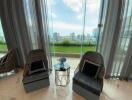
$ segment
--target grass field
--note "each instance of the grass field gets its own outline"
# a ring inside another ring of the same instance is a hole
[[[7,52],[8,50],[6,44],[0,44],[0,52]]]
[[[81,51],[81,46],[53,46],[55,47],[51,46],[51,50],[52,52],[56,51],[54,52],[68,53],[80,53]],[[96,51],[96,46],[85,46],[82,48],[83,52],[90,51]],[[6,44],[0,44],[0,52],[7,52],[7,48]]]
[[[51,49],[52,53],[55,49],[55,52],[70,53],[80,53],[81,51],[81,47],[79,46],[55,46],[53,47],[52,45]],[[96,51],[96,46],[84,46],[82,49],[83,52],[90,51]]]

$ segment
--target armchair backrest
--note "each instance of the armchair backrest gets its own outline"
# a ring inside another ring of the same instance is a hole
[[[45,54],[44,50],[40,49],[38,49],[34,50],[30,51],[30,52],[27,59],[27,63],[30,64],[33,62],[40,60],[43,60],[46,67],[48,70],[48,63],[47,58]]]
[[[11,51],[10,49],[6,55],[5,64],[5,66],[12,66],[16,64],[16,58],[15,49],[11,49]]]
[[[79,71],[83,72],[82,71],[85,59],[86,60],[87,60],[91,62],[100,66],[99,72],[98,73],[97,78],[102,79],[103,79],[105,71],[103,57],[101,56],[102,55],[96,52],[86,52],[82,57],[82,58],[79,64]]]
[[[38,49],[30,51],[27,57],[26,65],[24,67],[24,71],[23,76],[25,76],[29,74],[31,63],[37,61],[42,60],[43,61],[46,68],[48,71],[48,62],[47,57],[43,49]]]

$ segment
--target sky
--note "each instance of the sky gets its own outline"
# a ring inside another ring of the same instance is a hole
[[[0,18],[0,37],[3,37],[4,36],[2,27],[1,20]]]
[[[62,35],[66,35],[74,32],[74,33],[78,34],[82,34],[83,27],[84,11],[84,0],[47,0],[48,10],[49,28],[51,33],[57,32],[61,34]],[[100,7],[100,0],[87,0],[86,13],[86,20],[85,33],[87,34],[91,34],[93,30],[93,29],[97,28],[99,15]]]
[[[48,10],[49,27],[50,33],[58,32],[59,33],[62,35],[67,35],[74,32],[74,33],[78,34],[82,34],[83,27],[83,23],[84,7],[84,0],[47,0]],[[85,33],[87,34],[91,34],[93,30],[93,29],[97,28],[99,15],[100,0],[87,0],[86,22]],[[2,32],[1,22],[0,24],[0,36],[3,36],[3,30]],[[53,29],[52,27],[53,25]]]

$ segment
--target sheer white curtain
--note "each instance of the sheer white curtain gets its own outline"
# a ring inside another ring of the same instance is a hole
[[[48,28],[48,24],[47,20],[48,22],[47,13],[47,5],[46,0],[25,0],[23,1],[24,5],[25,17],[26,17],[27,27],[30,34],[31,42],[32,40],[33,49],[43,49],[45,51],[45,55],[46,55],[49,62],[49,65],[51,65],[50,52],[49,45]]]
[[[106,68],[106,77],[120,78],[124,78],[123,79],[129,76],[128,73],[131,74],[130,68],[131,62],[132,51],[130,51],[131,46],[129,45],[132,45],[131,39],[132,35],[131,21],[132,15],[132,0],[112,0],[107,2],[107,10],[108,11],[104,10],[102,14],[106,16],[104,17],[102,17],[106,20],[101,19],[100,24],[104,26],[99,27],[99,31],[98,46],[97,51],[101,53],[103,55]],[[106,2],[105,0],[102,1]],[[106,5],[104,2],[105,5],[104,6]]]
[[[38,37],[39,39],[38,32],[39,34],[37,19],[35,4],[34,0],[23,0],[24,8],[25,15],[26,19],[27,29],[28,29],[28,33],[30,33],[30,39],[32,43],[33,49],[38,49],[39,48],[38,43]]]
[[[36,0],[36,9],[38,13],[39,16],[36,17],[38,17],[39,29],[40,27],[39,31],[40,29],[39,33],[41,42],[40,46],[41,44],[40,48],[44,49],[48,60],[49,68],[51,71],[52,69],[52,65],[51,56],[50,45],[49,32],[48,21],[47,6],[47,1],[45,0]]]

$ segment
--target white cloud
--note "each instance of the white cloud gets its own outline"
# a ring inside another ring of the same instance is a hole
[[[52,12],[52,16],[53,18],[57,18],[57,15],[56,14]]]
[[[48,12],[48,16],[51,17],[52,15],[52,18],[57,18],[56,12],[55,14],[52,7],[57,3],[53,0],[47,0]]]
[[[100,4],[100,0],[87,0],[87,11],[89,11],[91,13],[96,13],[97,10],[99,10]]]
[[[52,16],[52,18],[57,18],[57,15],[53,12],[49,12],[51,11],[48,12],[49,16]]]
[[[63,0],[63,1],[66,5],[72,9],[72,11],[79,13],[82,7],[82,1],[80,0]]]
[[[84,9],[84,1],[86,0],[63,0],[63,1],[66,5],[67,6],[71,8],[71,10],[77,13],[81,12],[81,9]],[[94,13],[99,9],[100,5],[100,0],[87,0],[87,11],[91,12],[89,13]]]
[[[74,32],[79,34],[82,33],[83,25],[79,25],[78,23],[78,25],[76,24],[68,23],[60,21],[54,21],[53,26],[54,31],[56,31],[61,33]],[[89,33],[90,34],[93,30],[95,27],[91,26],[86,26],[85,29],[85,33]],[[50,24],[50,29],[52,27]]]
[[[79,14],[75,17],[79,20],[83,19],[83,14],[81,13]]]
[[[94,16],[98,15],[100,6],[100,0],[87,0],[86,11],[87,9],[86,13],[86,17],[91,17]],[[79,20],[83,19],[83,17],[84,11],[83,13],[84,9],[84,6],[83,6],[82,11],[78,13],[77,12],[76,19]],[[83,5],[84,5],[84,0],[80,0],[82,4]],[[89,15],[90,15],[91,16],[89,16]]]
[[[47,1],[48,8],[52,8],[50,7],[56,4],[55,3],[54,0],[47,0]]]

